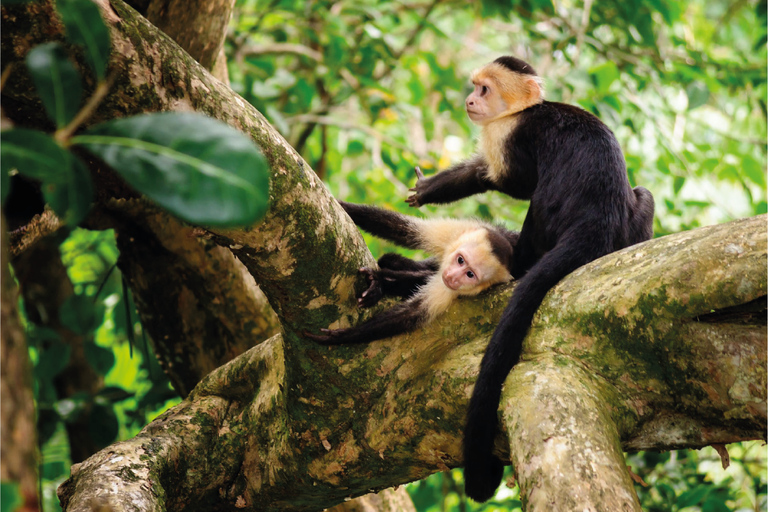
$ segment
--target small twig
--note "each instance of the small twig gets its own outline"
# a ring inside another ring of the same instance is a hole
[[[577,65],[579,60],[586,33],[588,28],[593,0],[585,0],[584,8],[582,13],[581,24],[577,34],[577,40],[575,54],[573,61],[575,66]]]
[[[54,135],[55,140],[61,144],[65,145],[69,139],[78,128],[84,122],[90,117],[109,91],[114,81],[114,75],[99,84],[94,92],[83,107],[72,120],[68,125],[56,131]]]
[[[270,54],[292,54],[304,56],[312,59],[318,62],[322,62],[323,56],[320,52],[301,44],[285,43],[272,43],[264,45],[251,45],[243,46],[239,52],[241,57],[252,55],[254,56]]]
[[[3,71],[1,76],[0,77],[0,89],[1,91],[4,87],[11,73],[15,63],[11,62]]]

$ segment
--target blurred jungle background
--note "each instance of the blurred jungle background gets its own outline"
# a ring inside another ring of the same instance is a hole
[[[616,134],[625,153],[630,180],[651,190],[656,200],[655,236],[766,213],[766,0],[485,0],[481,3],[450,0],[337,1],[237,0],[226,45],[230,86],[262,112],[323,179],[336,198],[407,212],[406,197],[415,180],[414,165],[428,175],[472,154],[476,132],[462,108],[471,70],[505,53],[529,60],[544,79],[547,99],[576,104],[600,117]],[[50,331],[28,323],[28,337],[34,372],[41,462],[40,473],[44,511],[60,510],[54,489],[69,475],[70,464],[117,440],[134,436],[146,423],[180,400],[159,366],[115,265],[118,253],[112,232],[76,230],[60,242],[62,261],[76,293],[62,308],[61,321],[83,339],[79,354]],[[715,450],[628,454],[643,509],[650,511],[758,511],[766,508],[766,448],[760,442],[728,446],[732,464],[725,470]],[[462,495],[462,470],[454,468],[407,487],[419,511],[519,510],[517,491],[511,479],[490,502],[478,506]],[[512,229],[520,228],[528,204],[497,194],[488,194],[443,207],[423,207],[419,214],[469,216],[503,221]],[[14,488],[3,485],[2,511],[14,510]],[[372,238],[366,239],[374,255],[394,248]]]

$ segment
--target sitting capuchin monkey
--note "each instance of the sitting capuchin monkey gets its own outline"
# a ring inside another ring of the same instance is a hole
[[[446,310],[458,295],[475,295],[495,284],[509,282],[512,277],[508,269],[519,234],[501,227],[476,220],[438,219],[424,220],[371,206],[340,202],[344,209],[361,229],[407,248],[424,250],[434,256],[424,261],[416,261],[394,253],[387,253],[378,260],[379,270],[364,268],[360,270],[368,279],[369,287],[358,297],[358,304],[362,307],[374,306],[383,296],[399,296],[406,300],[359,325],[344,329],[322,329],[320,334],[304,333],[307,337],[323,344],[365,343],[409,332],[431,321]]]
[[[474,501],[484,501],[492,497],[502,478],[504,464],[493,452],[494,440],[498,432],[498,408],[504,381],[520,357],[524,340],[536,312],[548,291],[575,269],[609,253],[652,238],[654,199],[646,188],[630,186],[620,145],[611,130],[595,116],[578,107],[544,100],[539,77],[529,63],[505,55],[473,73],[474,90],[465,100],[465,108],[472,122],[482,127],[476,156],[426,179],[417,169],[418,180],[408,201],[411,206],[446,203],[489,190],[496,190],[515,198],[530,200],[529,208],[516,244],[510,269],[517,285],[484,354],[470,401],[464,433],[465,490]]]

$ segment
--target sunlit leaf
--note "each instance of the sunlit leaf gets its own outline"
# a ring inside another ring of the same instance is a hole
[[[81,77],[70,60],[61,44],[54,42],[38,45],[27,53],[26,64],[41,99],[48,115],[59,127],[63,127],[72,120],[79,110],[82,94]]]
[[[593,79],[599,93],[603,94],[607,93],[611,85],[619,78],[620,74],[616,64],[612,61],[607,61],[599,65],[591,68],[590,67],[589,72]]]
[[[108,63],[111,43],[109,31],[103,20],[97,3],[90,0],[56,0],[56,7],[65,26],[67,38],[72,42],[83,46],[88,60],[92,67],[98,79],[104,79]]]
[[[267,209],[269,181],[268,164],[260,151],[248,137],[225,124],[198,114],[186,113],[159,113],[114,120],[92,127],[84,135],[73,137],[72,142],[87,149],[107,162],[138,190],[174,214],[191,223],[216,226],[248,225],[263,217]]]

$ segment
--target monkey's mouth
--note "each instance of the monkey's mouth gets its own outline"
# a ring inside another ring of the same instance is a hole
[[[457,286],[446,279],[445,275],[442,275],[442,280],[445,286],[454,291],[458,290],[459,286]]]

